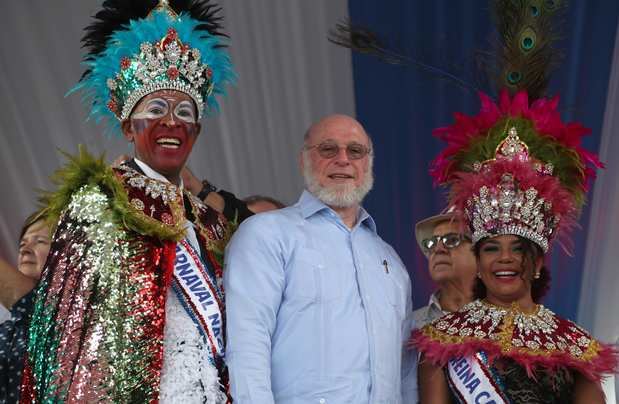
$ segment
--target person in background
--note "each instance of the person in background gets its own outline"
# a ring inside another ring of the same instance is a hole
[[[18,264],[16,269],[5,260],[0,260],[0,303],[10,311],[10,318],[0,325],[0,403],[12,403],[19,401],[19,389],[23,367],[23,361],[26,350],[26,337],[33,301],[34,289],[40,278],[50,247],[50,231],[43,213],[39,211],[29,216],[25,221],[19,236]]]
[[[330,115],[313,124],[306,133],[299,161],[306,188],[296,205],[253,216],[241,224],[228,245],[225,257],[224,284],[226,295],[228,342],[226,356],[230,371],[232,398],[236,404],[383,403],[416,403],[416,354],[404,348],[412,327],[411,282],[406,269],[395,251],[377,235],[374,220],[360,204],[373,185],[371,140],[359,122],[345,115]]]
[[[271,197],[260,195],[253,195],[242,199],[247,205],[248,209],[255,213],[260,213],[280,209],[287,206],[278,200]]]
[[[419,328],[448,312],[458,311],[465,304],[473,300],[473,287],[476,278],[477,266],[472,249],[470,234],[452,212],[448,211],[447,213],[433,216],[418,222],[415,227],[416,240],[421,250],[428,260],[428,269],[431,279],[439,288],[431,295],[428,305],[414,311],[413,316],[415,323],[415,327]]]
[[[239,199],[232,193],[216,187],[206,179],[200,181],[187,166],[181,173],[185,189],[190,192],[206,204],[219,212],[223,213],[227,220],[233,222],[241,222],[255,213],[249,209],[248,204],[244,201]]]

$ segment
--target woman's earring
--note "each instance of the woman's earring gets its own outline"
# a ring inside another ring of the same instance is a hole
[[[536,280],[540,278],[541,275],[539,274],[541,273],[536,271],[534,275],[534,279]]]
[[[477,277],[481,279],[481,275],[479,271],[477,273]]]

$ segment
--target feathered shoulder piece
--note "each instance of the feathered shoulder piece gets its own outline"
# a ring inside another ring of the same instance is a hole
[[[91,106],[91,115],[97,122],[102,118],[108,119],[113,129],[118,130],[120,121],[126,119],[137,102],[146,95],[159,90],[176,90],[188,94],[195,101],[200,117],[207,107],[218,107],[214,95],[225,94],[226,85],[234,81],[235,75],[226,46],[226,38],[221,29],[220,8],[208,0],[106,0],[103,4],[103,9],[94,16],[94,22],[86,28],[86,34],[82,41],[87,51],[83,61],[87,68],[80,81],[72,91],[84,89],[84,98]]]
[[[167,240],[180,240],[184,235],[184,222],[182,198],[180,191],[174,185],[151,179],[127,167],[112,169],[105,162],[103,156],[95,158],[81,146],[77,155],[73,156],[65,154],[68,160],[66,165],[53,174],[52,181],[59,186],[55,191],[44,193],[40,199],[41,206],[47,206],[47,217],[52,227],[56,225],[69,206],[74,202],[75,194],[86,187],[94,187],[106,197],[109,212],[114,222],[129,230]],[[87,210],[89,201],[88,197],[84,197],[78,209]]]
[[[551,370],[562,367],[577,371],[591,380],[599,381],[604,374],[612,373],[617,363],[617,352],[611,347],[600,343],[579,326],[568,320],[561,318],[542,305],[538,305],[533,313],[523,313],[515,303],[510,309],[492,305],[484,301],[477,300],[464,306],[460,311],[448,314],[413,332],[411,343],[431,362],[444,366],[450,358],[473,355],[481,351],[486,353],[490,362],[499,357],[509,357],[524,367],[530,376],[534,376],[537,369]]]

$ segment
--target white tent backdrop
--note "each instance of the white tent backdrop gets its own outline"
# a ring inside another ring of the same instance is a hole
[[[221,103],[222,109],[220,114],[203,122],[203,131],[190,160],[190,166],[198,176],[208,178],[212,183],[243,196],[256,193],[273,196],[288,204],[294,202],[302,188],[302,180],[297,167],[297,155],[304,131],[311,122],[328,113],[355,113],[350,53],[329,43],[326,38],[328,29],[348,14],[346,0],[229,0],[218,2],[223,6],[225,31],[231,35],[230,51],[239,75],[238,84]],[[23,220],[35,207],[35,188],[50,188],[48,176],[65,161],[58,150],[75,153],[80,142],[97,154],[105,151],[109,160],[122,153],[130,152],[124,139],[103,137],[103,126],[85,121],[87,115],[78,95],[63,97],[82,74],[80,41],[83,28],[98,9],[101,2],[94,0],[28,0],[24,1],[2,1],[0,5],[0,23],[3,33],[0,37],[0,134],[3,144],[0,150],[0,189],[5,190],[0,202],[0,255],[14,262],[18,232]]]
[[[606,164],[606,168],[598,173],[593,194],[587,246],[578,313],[578,323],[590,331],[595,336],[606,342],[619,342],[619,294],[617,290],[619,286],[619,214],[619,182],[616,177],[619,172],[619,109],[619,29],[615,41],[615,48],[608,88],[600,148],[600,159]],[[619,389],[616,385],[616,376],[614,384],[612,378],[606,380],[604,386],[607,396],[607,403],[612,404],[619,400]]]
[[[606,165],[606,169],[599,171],[595,184],[592,201],[592,207],[586,253],[585,266],[583,273],[581,293],[579,305],[578,323],[587,329],[603,341],[619,343],[619,248],[619,182],[616,177],[619,172],[619,93],[619,29],[616,36],[615,46],[609,83],[604,121],[600,146],[600,158]],[[614,403],[612,379],[606,381],[607,403]],[[619,393],[618,387],[614,393]]]
[[[578,320],[580,324],[594,333],[597,337],[607,341],[616,341],[619,337],[619,270],[618,266],[619,258],[619,188],[617,177],[619,170],[619,101],[619,32],[618,30],[608,91],[606,108],[600,147],[600,158],[606,165],[606,169],[599,171],[591,201],[592,208],[587,245],[585,266],[583,276]]]

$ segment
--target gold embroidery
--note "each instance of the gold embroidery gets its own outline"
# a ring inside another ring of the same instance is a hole
[[[559,330],[560,319],[544,306],[538,305],[535,311],[529,314],[522,312],[516,304],[509,309],[491,305],[487,302],[475,301],[465,306],[460,312],[447,314],[422,328],[421,333],[431,340],[443,344],[456,345],[482,342],[496,346],[502,354],[520,354],[547,357],[558,354],[565,354],[571,356],[574,360],[588,362],[596,358],[601,350],[600,344],[586,333],[581,327],[571,325]]]

